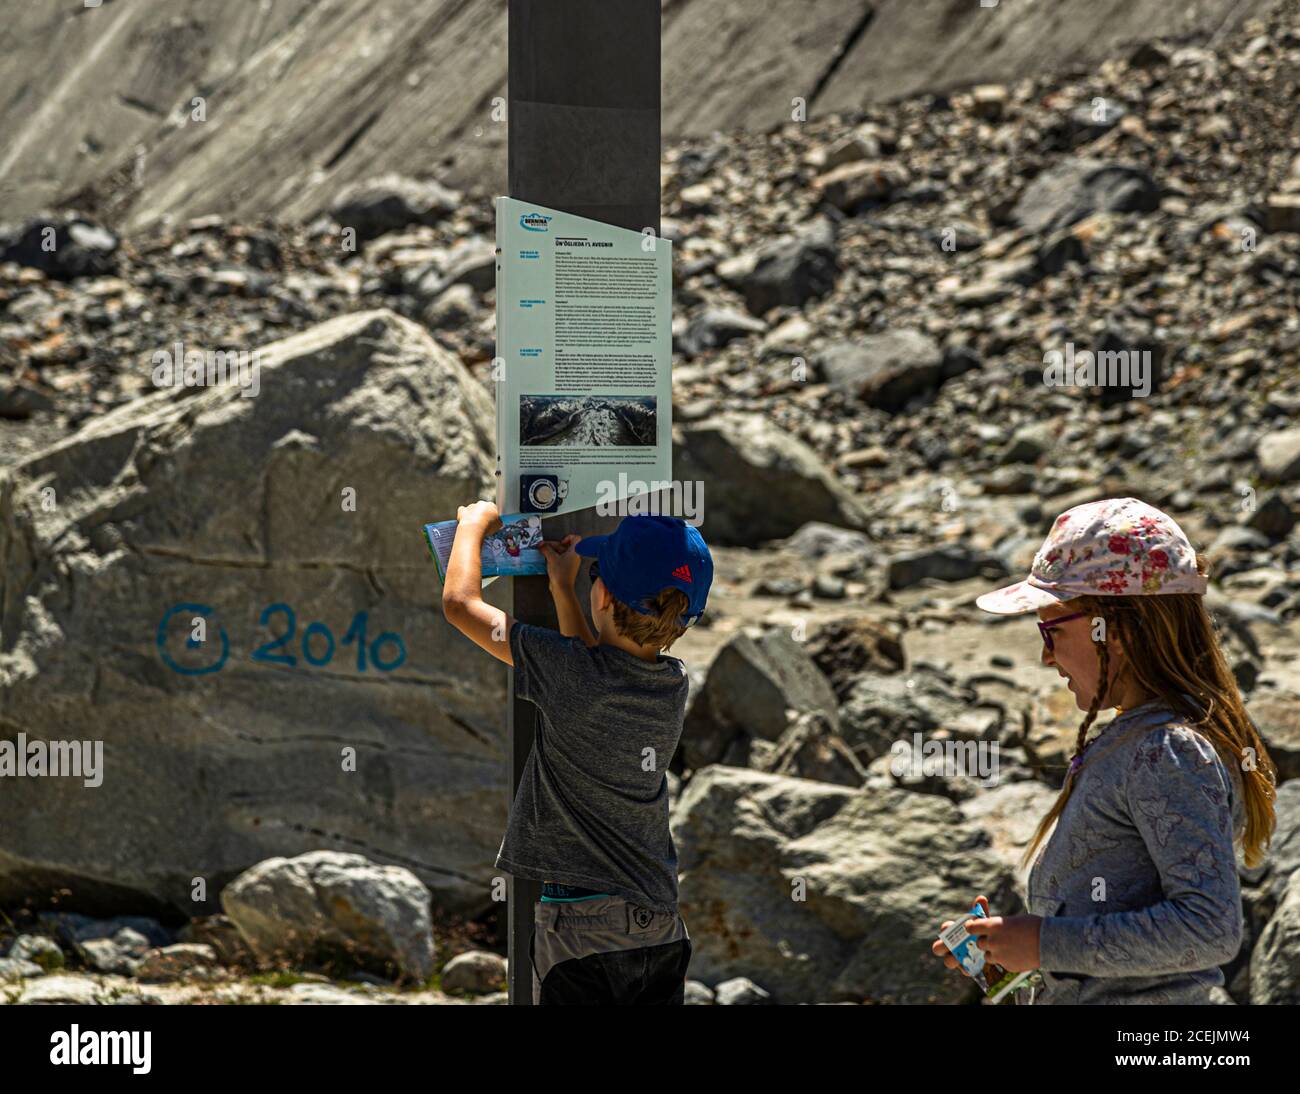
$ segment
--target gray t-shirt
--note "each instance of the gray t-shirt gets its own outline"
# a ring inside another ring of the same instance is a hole
[[[666,772],[681,735],[689,677],[680,659],[662,653],[653,663],[609,645],[586,646],[581,639],[516,621],[510,633],[517,694],[538,707],[537,731],[510,814],[495,866],[515,876],[554,881],[604,891],[670,914],[677,910],[677,854],[669,829],[669,804]]]

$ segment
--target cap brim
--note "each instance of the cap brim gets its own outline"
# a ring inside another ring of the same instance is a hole
[[[594,558],[598,557],[600,549],[609,538],[608,534],[583,537],[575,547],[576,553],[581,556]]]
[[[975,602],[978,607],[991,613],[1008,615],[1025,613],[1035,611],[1039,608],[1070,599],[1074,594],[1044,589],[1023,580],[977,597]]]

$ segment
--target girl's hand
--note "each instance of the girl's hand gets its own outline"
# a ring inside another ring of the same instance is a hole
[[[977,937],[979,946],[988,960],[1011,972],[1027,971],[1037,969],[1040,963],[1039,941],[1042,917],[1031,915],[968,920],[965,925],[969,933]]]
[[[949,969],[960,969],[960,964],[940,938],[936,940],[932,945],[932,952],[943,959],[945,967]],[[986,917],[988,912],[988,902],[986,897],[981,895],[977,897],[974,903],[981,908]],[[941,931],[946,930],[955,921],[949,920],[941,924]],[[985,920],[967,920],[968,931],[972,922],[988,922]],[[967,975],[963,969],[961,975]]]
[[[546,558],[549,583],[552,587],[572,591],[583,558],[573,549],[582,537],[576,534],[569,534],[559,541],[545,540],[538,544],[538,549]]]
[[[503,527],[496,504],[488,501],[479,501],[469,505],[458,507],[457,518],[459,523],[480,529],[484,536],[489,535]]]

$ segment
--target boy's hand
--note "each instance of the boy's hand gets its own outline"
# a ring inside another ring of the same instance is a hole
[[[582,537],[576,534],[570,534],[558,541],[544,540],[537,546],[546,559],[549,583],[553,587],[565,590],[573,590],[582,559],[574,549]]]
[[[458,522],[481,530],[484,536],[489,535],[503,527],[499,512],[495,503],[487,501],[479,501],[469,505],[458,507],[457,516]]]

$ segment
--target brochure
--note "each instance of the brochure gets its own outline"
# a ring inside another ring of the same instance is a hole
[[[544,538],[541,519],[537,514],[520,514],[502,516],[503,528],[484,538],[481,555],[482,577],[546,574],[546,558],[536,547]],[[458,521],[447,520],[424,525],[425,540],[440,580],[444,583]]]

